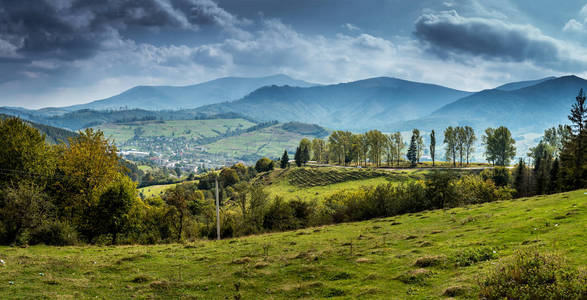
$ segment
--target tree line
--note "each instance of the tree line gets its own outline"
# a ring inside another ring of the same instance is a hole
[[[346,166],[349,165],[382,167],[385,162],[387,166],[400,166],[403,161],[408,162],[410,167],[414,167],[418,165],[426,149],[421,132],[417,129],[413,129],[409,143],[404,140],[400,132],[385,134],[378,130],[372,130],[361,134],[357,134],[347,131],[333,131],[326,140],[315,138],[311,141],[306,138],[302,139],[296,149],[294,157],[297,166],[302,166],[311,160],[321,163],[332,163]],[[474,129],[469,126],[450,126],[444,130],[444,138],[442,142],[445,147],[445,160],[452,163],[454,167],[468,165],[475,150],[474,146],[477,139]],[[516,154],[515,141],[507,127],[502,126],[497,128],[487,128],[482,138],[487,160],[494,165],[504,166],[509,164]],[[436,132],[432,129],[429,139],[430,143],[428,150],[434,167],[436,160]]]

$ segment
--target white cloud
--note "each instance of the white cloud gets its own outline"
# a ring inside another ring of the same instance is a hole
[[[563,31],[566,32],[582,32],[585,30],[585,26],[580,22],[574,19],[570,19],[564,26]]]
[[[350,23],[346,23],[342,25],[342,29],[343,28],[349,31],[360,31],[360,28]]]

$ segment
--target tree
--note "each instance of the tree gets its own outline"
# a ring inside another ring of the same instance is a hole
[[[324,139],[314,138],[312,141],[312,146],[313,160],[317,161],[319,163],[324,162],[324,158],[326,150],[326,145]]]
[[[560,155],[560,169],[563,188],[564,190],[581,188],[587,185],[587,151],[585,151],[585,145],[587,145],[587,108],[585,104],[586,98],[581,88],[577,97],[576,101],[572,106],[570,114],[568,117],[572,124],[570,134],[563,142],[563,148]]]
[[[447,161],[451,161],[453,162],[453,166],[456,167],[457,144],[457,130],[451,126],[450,126],[445,130],[444,135],[444,139],[443,143],[446,144],[446,149],[445,153]]]
[[[255,166],[255,170],[258,172],[265,172],[270,171],[274,169],[274,162],[270,159],[266,157],[263,157],[256,162]]]
[[[496,129],[490,128],[486,129],[485,135],[483,137],[483,142],[486,147],[485,153],[487,160],[492,162],[497,165],[502,166],[506,166],[514,157],[516,153],[515,140],[511,137],[511,133],[507,127],[502,126]]]
[[[365,133],[369,146],[369,153],[370,161],[374,163],[378,168],[381,164],[382,158],[385,145],[387,139],[385,135],[381,132],[377,130],[372,130]]]
[[[22,244],[28,244],[27,237],[31,230],[39,227],[42,223],[47,221],[53,215],[54,207],[40,187],[29,181],[21,181],[5,188],[0,194],[0,241],[4,244],[9,244],[15,242]]]
[[[221,181],[223,187],[226,187],[231,186],[239,182],[240,180],[236,170],[232,168],[223,168],[220,172],[219,176],[219,180]]]
[[[560,168],[559,159],[557,158],[556,157],[554,161],[553,161],[551,169],[550,169],[548,189],[547,189],[549,194],[561,192],[560,177]]]
[[[92,233],[91,213],[98,202],[100,196],[112,182],[119,178],[119,174],[122,170],[117,152],[117,148],[106,139],[102,131],[90,129],[86,129],[77,136],[69,139],[69,145],[63,144],[58,145],[58,159],[55,180],[51,187],[52,195],[56,201],[61,217],[66,217],[73,222],[81,233]]]
[[[0,120],[0,168],[2,169],[0,173],[0,187],[4,187],[8,185],[15,185],[25,179],[30,181],[34,181],[37,185],[41,185],[54,173],[55,163],[55,159],[50,147],[45,142],[45,135],[41,135],[38,130],[28,125],[18,118],[9,118],[4,120]]]
[[[572,106],[570,114],[567,118],[572,122],[572,126],[575,130],[575,134],[580,134],[587,126],[587,108],[585,104],[586,98],[582,88],[581,88],[577,97],[576,96],[576,101]]]
[[[109,186],[104,193],[100,196],[98,204],[94,211],[95,215],[93,227],[97,234],[112,234],[112,243],[116,245],[118,234],[128,229],[131,222],[131,218],[130,213],[131,209],[137,200],[137,193],[136,184],[129,178],[125,176],[119,176],[119,179]]]
[[[435,151],[436,143],[435,132],[436,131],[432,130],[430,136],[430,152],[431,158],[433,162],[433,166],[435,166]]]
[[[300,141],[299,146],[299,147],[301,151],[301,156],[300,158],[303,164],[305,165],[310,159],[310,148],[312,147],[312,143],[309,139],[305,138],[304,138]]]
[[[549,144],[541,140],[538,145],[530,149],[529,157],[530,156],[534,159],[534,167],[533,171],[535,180],[534,190],[536,194],[545,194],[548,190],[548,186],[550,174],[551,169],[553,160],[553,154],[554,150]]]
[[[467,166],[469,163],[469,159],[471,155],[471,154],[474,150],[474,144],[476,140],[476,137],[473,128],[469,126],[465,126],[464,129],[464,147],[466,155],[466,160]]]
[[[304,147],[301,155],[303,164],[306,165],[310,158],[309,148],[308,147]]]
[[[359,141],[359,154],[365,166],[367,165],[367,161],[369,149],[369,144],[367,136],[364,134],[359,134],[357,137]]]
[[[398,167],[403,153],[403,149],[405,149],[406,145],[405,145],[402,137],[400,132],[397,132],[393,134],[393,138],[395,145],[396,157]]]
[[[296,148],[294,156],[295,163],[297,167],[301,167],[303,163],[302,158],[302,153],[300,149],[300,147],[296,147]]]
[[[456,149],[458,153],[459,157],[460,166],[464,165],[463,164],[463,158],[465,151],[465,147],[466,133],[464,128],[459,126],[455,127],[456,133]]]
[[[517,193],[517,197],[525,197],[530,195],[530,182],[529,173],[527,168],[522,158],[520,158],[519,162],[514,171],[514,188]]]
[[[177,215],[177,221],[176,225],[177,233],[177,241],[181,240],[183,233],[184,223],[185,219],[189,216],[190,212],[189,208],[193,202],[201,200],[202,194],[200,193],[196,193],[194,189],[187,185],[176,185],[176,186],[166,191],[162,198],[164,199],[167,204],[175,208],[175,211]]]
[[[352,133],[347,131],[335,131],[329,136],[328,143],[329,154],[333,161],[338,161],[339,164],[345,164],[353,158],[350,157],[352,144]]]
[[[419,133],[418,129],[414,129],[412,133],[412,135],[408,150],[407,155],[406,155],[411,164],[412,167],[416,167],[418,158],[417,155],[417,146],[417,141]]]
[[[280,167],[283,169],[287,168],[289,165],[289,157],[287,151],[288,150],[284,150],[284,152],[281,158],[280,163]]]
[[[423,138],[420,134],[419,130],[415,129],[414,131],[417,133],[416,144],[416,161],[418,164],[423,153],[424,149],[425,146],[423,142]]]
[[[393,134],[391,134],[385,138],[387,138],[386,144],[385,142],[386,154],[386,158],[388,166],[390,166],[393,164],[396,152],[395,147],[394,137]]]

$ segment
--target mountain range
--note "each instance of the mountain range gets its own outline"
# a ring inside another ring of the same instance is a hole
[[[296,121],[307,123],[314,123],[331,128],[339,129],[360,130],[374,128],[379,128],[393,122],[404,121],[428,115],[433,111],[472,93],[448,88],[436,85],[421,83],[386,77],[379,77],[346,83],[309,87],[277,86],[267,86],[259,89],[236,101],[208,105],[198,108],[199,113],[210,114],[237,112],[263,121],[276,120],[283,122]]]
[[[541,133],[546,128],[567,122],[567,116],[581,88],[587,88],[587,80],[573,75],[539,80],[533,85],[520,84],[521,88],[517,89],[497,89],[484,90],[465,97],[434,111],[430,115],[405,122],[400,122],[388,125],[388,129],[406,130],[410,128],[433,129],[440,129],[448,126],[463,125],[468,125],[480,130],[490,127],[503,125],[520,134],[529,133]]]
[[[301,122],[320,125],[332,129],[345,129],[355,131],[378,129],[385,131],[406,131],[416,128],[427,131],[431,129],[441,130],[450,125],[471,125],[477,130],[504,125],[518,134],[541,133],[545,128],[566,122],[568,113],[580,88],[587,88],[587,81],[577,76],[549,77],[536,80],[507,83],[495,88],[473,93],[435,85],[408,81],[395,78],[381,77],[330,85],[316,85],[281,75],[259,78],[223,78],[188,87],[136,87],[116,96],[87,104],[62,108],[49,108],[38,110],[5,107],[0,109],[0,113],[15,115],[36,122],[75,130],[104,123],[153,118],[162,120],[204,118],[223,116],[244,116],[256,121]],[[137,106],[143,109],[103,111],[95,110],[123,104]],[[177,110],[149,111],[153,106],[170,108],[175,105],[183,105],[196,108]],[[220,96],[211,97],[212,91]],[[230,101],[223,100],[241,96]]]
[[[85,104],[75,105],[61,108],[68,111],[84,109],[106,110],[107,109],[131,109],[138,108],[148,110],[173,110],[195,108],[204,105],[226,101],[239,99],[253,91],[264,86],[271,85],[277,85],[281,86],[286,85],[304,87],[308,87],[316,85],[300,80],[294,79],[285,75],[280,74],[271,76],[254,78],[236,77],[229,77],[221,78],[194,85],[184,86],[138,86],[130,89],[122,93],[102,100],[98,100]]]

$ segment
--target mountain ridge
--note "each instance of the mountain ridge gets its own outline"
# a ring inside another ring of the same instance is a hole
[[[283,74],[274,75],[262,77],[224,77],[196,84],[183,86],[153,85],[142,85],[136,86],[114,96],[93,101],[88,103],[69,106],[60,108],[67,111],[73,111],[81,109],[90,109],[101,110],[127,108],[131,109],[136,108],[150,110],[171,110],[195,108],[204,105],[237,99],[263,86],[276,84],[283,85],[315,86],[315,84],[293,78]]]

